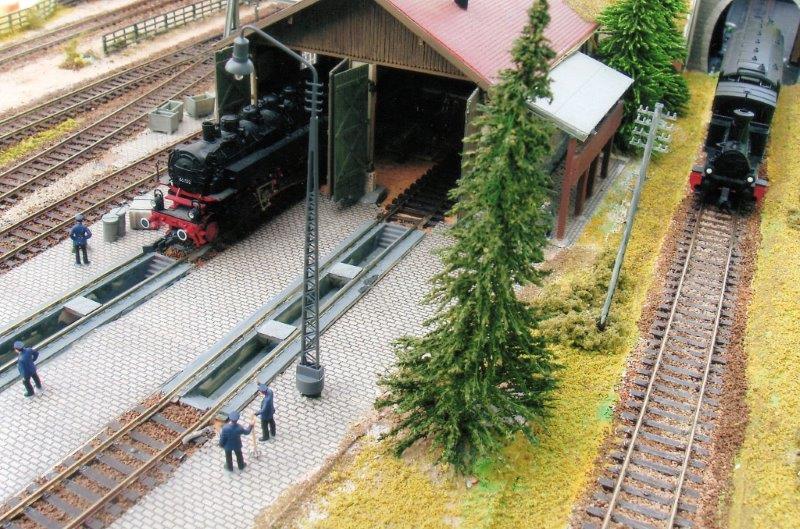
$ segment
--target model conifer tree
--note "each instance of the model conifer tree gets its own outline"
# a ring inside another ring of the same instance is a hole
[[[405,337],[397,343],[398,364],[395,371],[380,382],[388,392],[376,405],[395,407],[401,420],[391,434],[396,437],[398,454],[420,438],[429,438],[441,451],[441,458],[464,471],[479,457],[496,453],[514,433],[521,432],[533,439],[532,424],[541,423],[548,413],[550,391],[555,387],[554,362],[543,341],[532,333],[537,323],[530,308],[516,297],[514,286],[540,281],[541,273],[533,265],[541,260],[551,220],[548,210],[542,207],[551,186],[550,176],[539,163],[549,151],[550,128],[533,116],[526,103],[530,97],[549,97],[549,64],[554,56],[542,34],[549,20],[547,0],[536,0],[529,12],[529,22],[512,50],[516,69],[503,72],[476,124],[480,132],[470,139],[475,150],[465,154],[463,175],[455,192],[458,201],[452,212],[460,218],[451,230],[454,244],[441,253],[444,270],[434,278],[428,301],[437,305],[437,314],[426,323],[430,331],[421,338]]]
[[[684,78],[674,69],[674,62],[683,60],[685,56],[685,42],[681,33],[676,26],[676,19],[686,9],[683,0],[620,0],[605,9],[598,19],[603,32],[598,53],[607,65],[632,77],[634,82],[625,102],[625,120],[620,133],[626,140],[630,140],[630,134],[638,107],[644,105],[653,108],[656,102],[663,102],[668,111],[682,113],[689,98],[688,88]]]

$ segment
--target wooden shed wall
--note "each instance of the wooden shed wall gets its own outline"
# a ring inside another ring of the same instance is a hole
[[[384,9],[371,0],[323,0],[268,28],[271,34],[292,48],[338,57],[346,57],[361,61],[466,79],[463,73],[425,43],[416,35]]]

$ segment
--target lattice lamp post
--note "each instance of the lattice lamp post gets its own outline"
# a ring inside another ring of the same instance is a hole
[[[321,87],[316,69],[310,61],[289,48],[258,28],[251,25],[242,26],[238,37],[234,39],[233,55],[224,68],[239,81],[254,71],[253,64],[249,57],[249,41],[244,35],[245,31],[249,30],[263,38],[271,44],[306,66],[312,74],[312,80],[308,84],[307,97],[306,101],[310,112],[306,198],[306,212],[302,303],[301,358],[296,370],[296,382],[299,392],[305,396],[316,397],[320,396],[324,385],[324,367],[320,364],[319,341],[318,210],[319,185],[318,139],[320,104],[319,92]]]

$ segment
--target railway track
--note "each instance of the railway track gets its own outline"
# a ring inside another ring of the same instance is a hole
[[[31,214],[10,225],[0,228],[0,270],[7,270],[21,263],[65,238],[76,214],[81,213],[92,223],[102,215],[101,209],[109,205],[124,202],[136,195],[150,190],[166,169],[169,151],[178,144],[198,138],[199,133],[177,140],[156,152],[148,155],[85,185],[46,207]]]
[[[65,119],[75,117],[115,98],[171,76],[175,70],[196,59],[200,53],[207,52],[218,39],[214,38],[205,40],[159,56],[142,63],[104,77],[82,87],[13,115],[0,119],[0,150],[27,137],[48,129]]]
[[[147,13],[175,4],[174,0],[142,0],[133,4],[127,5],[115,10],[98,14],[89,20],[81,20],[60,26],[48,31],[23,40],[15,41],[0,48],[0,70],[22,60],[29,60],[34,54],[51,49],[58,45],[80,36],[111,28],[131,19],[138,18]]]
[[[456,185],[460,172],[460,157],[453,156],[434,166],[393,201],[387,209],[387,219],[392,222],[415,227],[429,227],[443,221],[446,213],[453,205],[453,200],[449,198],[448,193]]]
[[[46,150],[0,173],[0,211],[5,211],[23,196],[49,185],[89,160],[95,151],[101,148],[106,148],[142,129],[147,118],[147,112],[165,100],[177,98],[200,83],[210,80],[213,74],[214,58],[208,55],[179,69],[145,93],[126,105],[78,131]]]
[[[666,278],[667,293],[651,329],[651,339],[628,402],[622,404],[619,449],[613,452],[599,481],[600,489],[594,494],[583,529],[606,529],[612,527],[639,529],[657,529],[692,526],[702,488],[701,473],[707,465],[708,443],[722,386],[721,375],[733,317],[733,295],[740,259],[737,250],[741,227],[737,218],[731,214],[700,208],[689,220],[679,243],[676,262]]]
[[[282,317],[298,318],[295,307],[302,294],[302,284],[297,284],[267,304],[212,347],[208,355],[201,357],[169,385],[138,407],[112,423],[98,435],[72,453],[52,471],[0,507],[0,528],[7,529],[42,527],[48,529],[86,527],[100,529],[108,525],[139,498],[172,472],[184,455],[182,447],[186,440],[201,434],[227,406],[239,409],[252,399],[253,381],[263,375],[271,379],[285,371],[301,352],[299,326],[251,362],[238,369],[218,389],[203,412],[176,402],[218,372],[221,363],[231,359],[251,339],[258,340],[257,330],[266,321]],[[320,318],[324,323],[323,332],[373,285],[390,271],[393,263],[402,258],[416,242],[407,238],[417,231],[387,224],[383,229],[377,219],[346,245],[339,247],[322,266],[324,274],[348,258],[363,264],[359,272],[338,290],[332,291],[320,304]],[[377,244],[373,251],[364,252],[365,244]]]

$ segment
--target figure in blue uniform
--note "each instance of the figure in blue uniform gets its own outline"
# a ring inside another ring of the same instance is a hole
[[[276,434],[276,427],[274,417],[274,391],[265,384],[258,384],[258,389],[264,396],[260,409],[255,415],[260,417],[262,434],[260,441],[268,441],[270,438],[270,434],[274,437]]]
[[[70,231],[70,237],[73,242],[75,253],[76,264],[81,266],[81,261],[80,256],[82,251],[83,259],[83,264],[89,265],[90,263],[87,256],[87,244],[88,240],[92,235],[91,231],[83,225],[85,218],[81,213],[75,216],[76,223]]]
[[[221,430],[219,440],[219,446],[225,450],[226,463],[225,468],[229,471],[233,471],[232,460],[232,455],[235,453],[239,470],[243,470],[246,465],[243,461],[241,436],[249,434],[254,426],[252,423],[246,428],[242,427],[238,422],[240,415],[238,411],[233,411],[228,415],[228,420]]]
[[[38,358],[39,352],[30,347],[25,347],[24,343],[20,341],[16,341],[13,345],[13,347],[18,356],[17,364],[18,370],[23,380],[23,384],[26,390],[25,397],[30,397],[34,396],[34,390],[31,384],[31,378],[37,388],[41,393],[42,388],[42,384],[36,369],[35,362]]]

